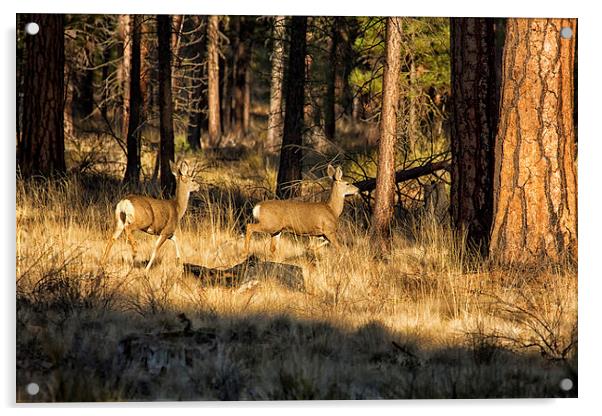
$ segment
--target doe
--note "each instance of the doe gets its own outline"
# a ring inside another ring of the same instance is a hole
[[[343,210],[345,196],[359,193],[359,189],[354,185],[342,180],[342,171],[340,167],[334,168],[329,164],[327,170],[328,175],[332,177],[333,181],[331,192],[327,202],[307,202],[291,200],[271,200],[258,203],[253,209],[253,216],[259,222],[246,224],[245,252],[248,253],[251,237],[254,232],[268,233],[272,236],[270,247],[271,252],[275,251],[281,232],[286,231],[297,235],[320,236],[325,238],[338,249],[340,247],[336,235],[338,220]]]
[[[194,180],[187,162],[183,161],[175,165],[170,162],[172,172],[176,178],[176,191],[174,199],[167,200],[138,195],[129,195],[119,201],[115,209],[115,215],[116,223],[114,232],[105,249],[101,262],[104,263],[112,246],[124,231],[126,238],[132,249],[134,259],[137,251],[136,242],[132,235],[132,231],[139,230],[159,237],[156,241],[149,261],[146,267],[149,271],[157,252],[166,240],[170,239],[174,243],[178,262],[180,261],[180,252],[174,232],[179,228],[179,224],[187,208],[190,192],[198,191],[199,186]]]

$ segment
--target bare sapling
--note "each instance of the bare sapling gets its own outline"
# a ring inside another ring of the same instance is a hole
[[[176,238],[175,233],[179,228],[180,221],[186,212],[190,193],[199,190],[199,184],[194,180],[193,173],[186,161],[182,161],[176,165],[170,162],[172,172],[176,178],[176,191],[174,199],[158,199],[140,195],[129,195],[119,201],[115,209],[115,217],[116,223],[114,232],[109,240],[100,263],[104,264],[112,246],[122,233],[125,233],[126,239],[132,249],[134,259],[136,258],[137,244],[131,232],[138,230],[158,237],[145,270],[149,270],[155,259],[157,252],[168,238],[175,244],[176,258],[180,262],[180,252]]]
[[[327,169],[327,173],[333,180],[330,196],[326,202],[307,202],[292,200],[271,200],[258,203],[253,209],[253,215],[258,223],[247,223],[245,243],[245,251],[248,255],[251,237],[254,232],[269,233],[271,237],[270,251],[275,253],[277,243],[283,230],[297,235],[325,237],[336,249],[340,247],[337,237],[338,220],[343,210],[345,196],[357,194],[360,190],[354,185],[342,180],[342,172],[341,167],[333,168],[330,164]]]

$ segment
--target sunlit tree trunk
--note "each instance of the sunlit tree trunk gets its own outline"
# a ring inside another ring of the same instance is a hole
[[[504,54],[500,119],[495,150],[494,185],[494,214],[490,248],[491,257],[503,263],[534,263],[548,260],[553,262],[577,258],[577,186],[573,116],[574,60],[576,29],[576,19],[508,19]],[[561,36],[561,28],[572,28],[573,35],[568,39]]]
[[[157,15],[157,29],[159,66],[158,70],[159,80],[159,102],[160,124],[160,176],[161,188],[164,195],[169,196],[175,194],[175,178],[171,172],[170,161],[174,161],[175,152],[174,145],[173,114],[173,106],[171,86],[171,45],[170,41],[171,29],[171,21],[169,15]]]
[[[219,78],[219,71],[218,34],[219,16],[210,16],[208,20],[208,33],[207,35],[208,41],[207,49],[208,57],[208,134],[210,147],[215,147],[220,140],[221,133],[220,118]]]
[[[393,214],[395,182],[395,145],[397,137],[397,114],[399,98],[399,81],[401,61],[401,49],[402,19],[398,17],[387,17],[386,22],[385,59],[384,65],[382,105],[380,125],[380,138],[378,148],[378,162],[375,195],[375,202],[372,217],[372,231],[383,250],[388,248],[387,239]]]
[[[298,196],[300,191],[301,170],[302,166],[301,162],[302,154],[301,148],[304,125],[304,102],[307,17],[303,16],[295,16],[291,18],[290,31],[290,49],[287,72],[284,126],[276,193],[279,198],[287,198]]]
[[[130,82],[129,78],[131,70],[130,69],[132,48],[130,28],[130,23],[131,15],[126,14],[119,17],[119,32],[123,42],[123,59],[121,63],[120,73],[120,77],[122,88],[122,108],[121,131],[121,137],[126,139],[129,120],[129,111],[130,107],[129,103],[130,91]]]
[[[47,176],[66,173],[64,150],[64,65],[65,61],[64,46],[64,18],[62,14],[34,14],[29,16],[27,21],[33,21],[38,23],[40,30],[35,36],[27,35],[25,39],[23,86],[24,95],[23,100],[22,129],[18,161],[20,172],[24,177],[39,175]]]
[[[280,144],[281,140],[283,125],[282,103],[284,68],[286,24],[286,18],[283,16],[275,16],[273,26],[273,46],[271,60],[271,76],[270,105],[267,136],[266,150],[273,153]]]
[[[451,18],[451,49],[452,59],[451,76],[452,80],[451,139],[452,160],[451,213],[454,224],[459,230],[466,232],[469,243],[478,248],[483,254],[487,252],[493,213],[493,176],[495,139],[499,106],[498,80],[496,74],[496,49],[494,19],[482,18]]]

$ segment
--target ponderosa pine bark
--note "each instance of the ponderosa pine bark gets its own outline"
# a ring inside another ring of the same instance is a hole
[[[24,55],[25,62],[23,78],[23,99],[22,130],[18,155],[19,170],[23,177],[60,175],[66,172],[64,152],[64,68],[65,64],[64,43],[64,16],[60,14],[33,14],[26,17],[31,21],[38,23],[40,29],[37,35],[26,35]]]
[[[451,217],[456,228],[466,233],[469,244],[479,249],[483,255],[487,253],[493,214],[493,183],[494,149],[499,106],[498,82],[496,78],[496,49],[494,19],[488,18],[451,18],[451,86],[452,90],[451,129],[452,168],[451,173]]]
[[[208,61],[207,65],[208,77],[208,129],[209,147],[214,147],[219,143],[221,135],[220,114],[219,79],[219,51],[218,53],[219,37],[218,29],[219,23],[219,16],[209,16],[207,34],[207,51]]]
[[[388,249],[387,239],[393,214],[395,182],[395,145],[397,137],[397,114],[399,99],[399,84],[400,78],[402,21],[401,17],[387,17],[386,22],[385,56],[382,95],[382,105],[380,125],[380,138],[378,146],[378,160],[375,195],[375,201],[372,216],[372,231],[373,235],[381,245],[381,249]]]
[[[284,65],[285,50],[286,20],[285,16],[275,16],[273,26],[273,46],[271,58],[271,74],[270,105],[266,145],[265,147],[268,152],[275,152],[281,141],[283,126],[282,99],[283,91]]]
[[[299,195],[302,166],[302,138],[304,126],[304,103],[307,18],[306,16],[293,16],[290,22],[290,47],[286,83],[284,125],[279,167],[277,179],[276,193],[279,198],[291,198]]]
[[[546,260],[554,262],[577,259],[577,186],[573,116],[574,62],[576,27],[576,19],[508,19],[504,51],[500,118],[495,150],[494,185],[494,215],[490,249],[492,258],[504,264],[530,264]],[[572,28],[572,36],[568,39],[561,36],[561,28]]]
[[[175,179],[171,171],[170,162],[174,162],[175,152],[173,122],[173,106],[171,86],[171,19],[169,15],[157,15],[158,58],[159,92],[160,134],[160,180],[162,192],[165,196],[172,196],[175,192]]]

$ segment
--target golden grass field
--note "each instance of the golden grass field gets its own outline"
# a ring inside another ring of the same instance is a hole
[[[138,232],[139,258],[133,263],[130,249],[123,238],[114,245],[106,265],[98,263],[113,228],[113,207],[125,193],[120,187],[118,174],[107,169],[103,175],[75,175],[63,180],[28,182],[17,179],[17,401],[243,400],[328,399],[483,398],[494,397],[574,397],[577,393],[577,267],[542,266],[539,270],[509,270],[489,266],[463,249],[462,240],[446,226],[415,218],[397,223],[392,239],[392,252],[385,257],[374,251],[366,227],[367,215],[360,198],[348,200],[338,232],[344,246],[340,252],[307,238],[284,235],[275,254],[270,253],[268,236],[255,234],[251,249],[259,258],[302,266],[305,290],[290,290],[271,278],[247,290],[203,285],[176,263],[174,246],[169,241],[163,246],[151,271],[144,270],[155,238]],[[253,206],[272,189],[277,171],[260,157],[251,155],[235,162],[202,157],[205,167],[200,174],[201,190],[192,196],[178,236],[184,262],[224,269],[245,260],[243,234]],[[30,381],[40,384],[40,394],[30,397],[24,388]],[[560,381],[568,376],[576,385],[568,393],[559,388]],[[144,168],[149,170],[151,156],[146,155]],[[182,313],[193,323],[188,330]]]

